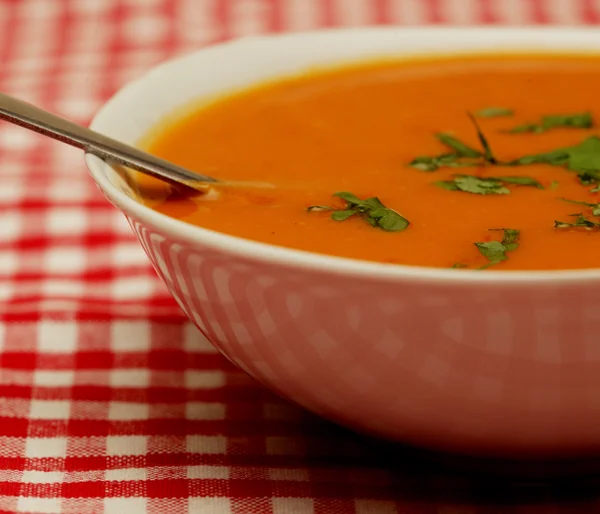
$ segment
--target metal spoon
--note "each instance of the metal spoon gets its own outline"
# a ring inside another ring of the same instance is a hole
[[[138,149],[108,137],[46,111],[6,94],[0,93],[0,119],[13,123],[75,147],[82,149],[86,152],[96,156],[110,164],[119,164],[157,178],[205,192],[209,184],[216,184],[267,187],[271,185],[260,183],[237,183],[223,181],[191,171]]]

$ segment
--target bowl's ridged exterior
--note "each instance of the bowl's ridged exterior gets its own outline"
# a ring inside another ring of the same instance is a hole
[[[526,285],[445,284],[429,285],[379,280],[353,280],[311,269],[269,265],[177,240],[155,228],[129,220],[156,269],[181,307],[205,335],[229,359],[270,388],[324,416],[360,430],[428,446],[474,452],[565,451],[590,448],[600,442],[600,290],[553,284],[530,288]]]

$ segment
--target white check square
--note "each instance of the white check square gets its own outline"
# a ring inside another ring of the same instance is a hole
[[[147,512],[147,499],[143,498],[104,498],[104,514],[124,514],[143,513]]]
[[[25,455],[28,458],[42,458],[46,457],[51,458],[65,458],[67,450],[67,439],[63,437],[53,438],[28,438],[26,442]]]
[[[144,455],[147,450],[147,436],[108,436],[106,442],[106,447],[107,455],[111,456],[132,455]]]
[[[149,408],[148,404],[142,404],[123,402],[111,402],[109,409],[109,420],[120,420],[124,421],[135,420],[147,420],[149,416]]]
[[[38,329],[38,348],[41,352],[48,353],[70,353],[75,351],[77,345],[78,329],[77,324],[70,322],[64,322],[46,320],[39,322]]]
[[[43,419],[48,420],[52,419],[59,420],[64,420],[69,419],[71,403],[66,400],[31,400],[29,415],[31,419]]]

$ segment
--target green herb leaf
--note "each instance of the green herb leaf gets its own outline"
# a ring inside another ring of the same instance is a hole
[[[482,118],[507,117],[514,115],[514,111],[508,108],[498,107],[489,107],[480,110],[476,112],[476,116]]]
[[[467,114],[475,126],[480,143],[484,151],[483,156],[485,161],[490,164],[495,164],[498,162],[494,156],[490,146],[487,139],[483,133],[475,117],[470,113]]]
[[[503,239],[502,240],[503,244],[508,245],[515,244],[513,243],[518,243],[520,238],[520,231],[516,229],[502,229],[504,233]]]
[[[498,263],[507,259],[506,253],[507,249],[505,245],[498,241],[492,241],[488,242],[481,242],[475,243],[475,245],[483,256],[487,258],[490,262],[494,264]]]
[[[544,153],[524,156],[506,164],[511,165],[521,165],[542,164],[546,164],[554,166],[561,166],[567,164],[569,159],[569,151],[561,149]]]
[[[418,157],[409,163],[410,167],[423,171],[430,172],[436,171],[440,168],[445,167],[453,168],[470,167],[479,167],[484,164],[478,159],[460,157],[456,154],[442,154],[438,156],[424,156]]]
[[[500,177],[490,177],[490,179],[499,181],[506,184],[511,184],[525,186],[535,187],[539,189],[544,189],[541,183],[534,179],[530,177],[522,176],[504,176]]]
[[[534,123],[528,123],[513,128],[507,132],[514,134],[518,134],[532,132],[538,132],[542,131],[539,127],[539,125]]]
[[[339,192],[332,195],[345,201],[347,206],[343,209],[336,209],[326,206],[315,206],[307,208],[309,212],[317,212],[327,210],[333,211],[331,215],[332,219],[339,222],[344,221],[354,216],[358,216],[374,227],[378,227],[385,231],[392,232],[397,232],[402,231],[409,227],[410,222],[395,211],[384,206],[378,198],[374,197],[363,200],[351,193],[347,192]]]
[[[483,149],[483,152],[473,148],[458,139],[454,136],[447,133],[440,133],[436,134],[437,139],[443,144],[451,149],[453,153],[445,153],[435,156],[419,156],[412,160],[408,165],[421,171],[432,172],[437,170],[442,167],[450,167],[454,168],[465,167],[477,167],[487,164],[496,164],[497,162],[492,152],[489,144],[473,115],[468,113],[477,131],[478,138]]]
[[[341,199],[345,201],[348,205],[348,207],[361,207],[365,208],[366,202],[360,199],[355,195],[351,193],[347,192],[336,192],[333,196]]]
[[[562,198],[563,201],[568,203],[580,205],[592,208],[592,212],[593,216],[600,216],[600,203],[591,203],[583,201],[572,200],[564,198]]]
[[[516,176],[493,177],[481,178],[469,175],[456,175],[454,179],[449,181],[440,181],[436,182],[436,186],[452,191],[461,191],[476,194],[509,194],[510,190],[504,186],[509,184],[533,187],[543,189],[543,186],[536,180],[530,177]]]
[[[584,185],[600,184],[600,139],[595,136],[591,136],[578,145],[566,149],[569,156],[567,164],[567,168],[571,171],[577,172],[580,182]]]
[[[572,171],[583,172],[600,172],[600,139],[596,136],[591,136],[583,141],[582,143],[566,149],[569,155],[568,165],[568,169]]]
[[[489,229],[492,231],[502,231],[503,233],[502,244],[508,247],[509,251],[515,250],[518,246],[520,238],[520,231],[515,229]]]
[[[463,269],[468,267],[466,264],[462,263],[456,263],[451,266],[452,269]]]
[[[373,211],[380,209],[386,209],[385,207],[377,197],[372,197],[364,201],[364,203],[367,207],[367,208],[372,210]],[[370,214],[373,215],[373,212]]]
[[[559,182],[557,180],[553,180],[550,186],[551,191],[552,190],[556,190],[559,186]]]
[[[468,193],[485,195],[492,194],[509,194],[510,190],[502,185],[500,181],[493,179],[482,179],[474,176],[466,175],[457,175],[453,180],[445,181],[439,181],[435,183],[438,187],[452,191],[459,191]]]
[[[383,208],[370,213],[370,218],[375,219],[379,227],[386,231],[393,232],[402,231],[409,227],[410,222],[395,211],[385,208]]]
[[[339,211],[334,211],[331,216],[333,220],[338,221],[344,221],[354,215],[358,213],[357,212],[356,210],[337,210]]]
[[[481,254],[488,259],[489,263],[479,268],[481,269],[486,269],[508,259],[506,253],[514,251],[519,247],[520,239],[520,231],[515,229],[491,229],[491,231],[503,231],[503,236],[502,241],[479,242],[475,244]]]
[[[445,145],[454,150],[456,156],[459,157],[477,158],[482,156],[482,153],[476,150],[462,142],[453,136],[449,134],[444,133],[436,134],[436,136],[441,143]]]
[[[510,133],[542,133],[549,130],[557,128],[568,128],[587,129],[593,127],[593,119],[591,113],[577,113],[579,114],[551,115],[543,116],[540,122],[536,123],[528,123],[514,128],[510,130]]]
[[[480,160],[462,158],[455,161],[447,163],[445,167],[454,168],[479,167],[481,167],[485,164]]]
[[[442,165],[439,157],[434,157],[422,156],[416,158],[408,164],[409,166],[418,170],[430,172],[438,170]]]
[[[571,147],[555,150],[550,152],[522,157],[506,164],[516,166],[535,164],[545,164],[553,166],[565,166],[569,170],[577,173],[580,181],[583,185],[600,184],[600,139],[596,136],[590,136],[580,143]]]
[[[565,228],[582,228],[580,227],[591,229],[600,227],[600,223],[595,222],[586,218],[583,214],[579,213],[580,214],[573,214],[570,216],[576,217],[576,222],[572,223],[557,221],[554,222],[554,227],[562,229]]]
[[[593,127],[594,123],[593,116],[589,112],[580,113],[567,115],[550,115],[542,117],[542,122],[543,128],[547,130],[558,127],[565,127],[587,129]]]

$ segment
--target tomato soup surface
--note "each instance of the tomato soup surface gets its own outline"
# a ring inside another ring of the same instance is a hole
[[[349,68],[316,71],[234,93],[195,109],[149,136],[144,145],[148,151],[181,165],[226,180],[272,182],[274,189],[218,188],[219,198],[183,195],[149,178],[137,177],[145,203],[161,213],[212,230],[270,244],[338,256],[389,263],[448,268],[527,270],[590,268],[600,267],[600,193],[596,191],[600,178],[600,57],[577,55],[478,55],[362,64]],[[338,192],[349,192],[361,201],[376,197],[381,203],[353,204],[346,195],[332,197]]]

